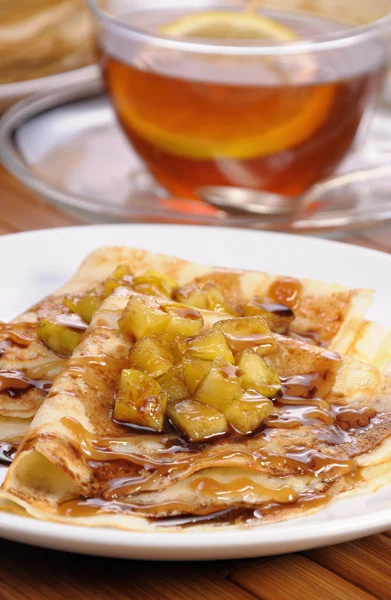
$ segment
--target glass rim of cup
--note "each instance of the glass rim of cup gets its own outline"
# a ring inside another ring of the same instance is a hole
[[[257,41],[241,41],[234,44],[230,42],[225,43],[221,40],[187,39],[156,34],[137,28],[133,28],[128,24],[121,21],[121,15],[114,16],[99,6],[101,0],[87,0],[90,10],[99,23],[113,31],[142,43],[148,43],[163,49],[197,53],[242,56],[263,56],[294,55],[317,51],[329,51],[337,49],[346,48],[362,43],[388,29],[391,35],[391,0],[388,0],[389,10],[386,14],[370,23],[352,28],[344,29],[338,32],[328,35],[315,36],[309,39],[304,38],[297,41],[274,42],[261,44]]]

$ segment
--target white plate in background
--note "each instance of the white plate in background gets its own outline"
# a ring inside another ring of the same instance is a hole
[[[53,90],[60,90],[82,82],[93,81],[100,78],[100,71],[98,65],[89,65],[87,66],[56,74],[26,80],[3,84],[0,84],[0,114],[13,104],[23,99],[32,94],[43,93]]]

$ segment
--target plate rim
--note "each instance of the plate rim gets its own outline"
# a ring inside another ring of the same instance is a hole
[[[135,228],[160,229],[187,229],[197,231],[202,231],[206,234],[211,235],[214,230],[225,235],[229,235],[236,233],[253,236],[280,237],[284,240],[300,240],[305,243],[307,242],[325,247],[331,245],[344,251],[347,248],[354,249],[355,252],[365,255],[373,255],[391,262],[391,250],[390,252],[337,240],[313,236],[308,236],[301,233],[257,230],[245,230],[240,227],[227,227],[215,225],[202,225],[175,223],[154,223],[136,222],[134,223],[115,223],[89,224],[54,227],[12,232],[0,235],[0,245],[5,240],[18,237],[38,237],[48,235],[49,237],[56,232],[73,232],[99,230],[103,231],[108,230]]]
[[[227,558],[243,558],[278,555],[341,543],[380,533],[388,529],[391,523],[391,508],[374,515],[369,522],[366,514],[352,517],[343,524],[340,519],[329,522],[326,530],[322,521],[314,523],[303,523],[305,517],[295,519],[295,526],[289,527],[289,541],[282,535],[276,535],[274,523],[246,529],[218,530],[165,532],[161,531],[128,531],[99,526],[88,527],[36,520],[30,517],[11,514],[3,514],[5,521],[0,523],[0,535],[7,539],[49,548],[94,555],[155,560],[223,560]],[[284,521],[278,524],[283,527]]]
[[[99,527],[88,527],[41,521],[28,517],[4,513],[0,513],[0,535],[8,539],[50,548],[90,554],[157,560],[214,560],[218,558],[241,558],[284,553],[337,543],[380,532],[391,527],[391,508],[378,511],[369,508],[364,512],[346,519],[340,517],[330,521],[325,529],[323,520],[313,523],[305,523],[305,517],[289,521],[289,533],[294,539],[284,540],[284,522],[247,529],[232,529],[185,532],[145,532],[123,531]],[[244,235],[256,238],[276,238],[276,242],[297,243],[324,249],[331,246],[345,255],[353,252],[357,257],[368,256],[376,260],[385,260],[385,268],[391,264],[391,255],[380,251],[328,240],[275,232],[244,232],[241,228],[201,227],[192,225],[140,224],[77,226],[12,233],[0,237],[0,246],[18,244],[24,239],[26,245],[34,246],[38,238],[46,245],[50,238],[57,239],[59,235],[90,236],[94,246],[99,247],[102,231],[108,232],[107,236],[120,230],[125,233],[138,229],[140,237],[146,234],[142,230],[153,232],[164,229],[167,236],[175,235],[175,230],[192,230],[195,236],[204,239],[204,235],[221,234],[229,239]],[[114,244],[117,238],[113,235]]]

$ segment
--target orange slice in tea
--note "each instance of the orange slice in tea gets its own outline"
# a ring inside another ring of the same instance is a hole
[[[154,105],[142,106],[134,103],[123,106],[123,116],[135,133],[158,148],[168,153],[183,157],[200,160],[225,158],[240,159],[253,159],[274,154],[298,145],[311,138],[325,121],[331,109],[334,97],[334,90],[331,86],[313,85],[302,82],[311,81],[311,75],[316,68],[315,58],[308,54],[302,54],[289,59],[288,65],[272,58],[252,56],[250,68],[258,74],[261,69],[268,70],[275,79],[275,84],[260,83],[230,84],[188,80],[188,90],[184,93],[178,89],[178,96],[172,100],[175,84],[167,80],[167,99],[171,97],[171,102],[164,102],[164,85]],[[188,38],[208,38],[230,40],[262,40],[291,42],[297,39],[296,33],[274,20],[249,12],[217,12],[189,14],[162,27],[159,31],[165,35]],[[238,79],[240,79],[240,64],[236,58],[206,54],[197,56],[204,69],[209,64],[212,71],[217,67],[228,72],[234,69],[239,70]],[[250,62],[243,62],[246,69]],[[295,74],[289,77],[294,68]]]

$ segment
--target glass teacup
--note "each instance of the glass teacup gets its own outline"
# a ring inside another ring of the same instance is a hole
[[[103,72],[119,121],[131,144],[158,182],[175,195],[194,199],[197,187],[208,185],[230,185],[270,191],[294,197],[333,172],[364,132],[375,107],[387,72],[391,15],[391,0],[267,0],[253,13],[244,13],[246,6],[243,1],[150,0],[147,8],[144,0],[90,0],[90,5],[98,19]],[[223,12],[231,15],[232,38],[227,23],[221,35],[216,15],[222,18]],[[266,28],[261,40],[260,32],[240,34],[243,29],[251,29],[251,18],[258,29]]]

